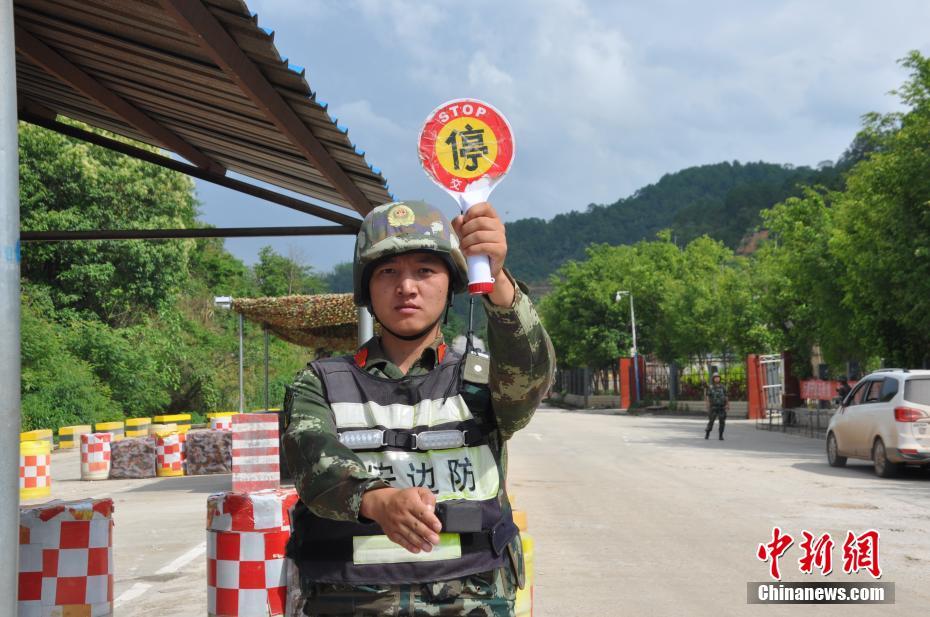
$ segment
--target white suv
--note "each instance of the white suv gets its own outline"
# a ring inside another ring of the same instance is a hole
[[[827,427],[826,444],[828,461],[831,466],[838,467],[845,465],[848,457],[873,461],[876,474],[882,477],[895,476],[905,464],[930,465],[930,370],[882,369],[864,377],[845,398]]]

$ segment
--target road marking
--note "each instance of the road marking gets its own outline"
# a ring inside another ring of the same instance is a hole
[[[202,543],[190,550],[156,571],[156,575],[162,575],[175,573],[202,555],[206,553],[206,541]],[[134,583],[130,588],[115,599],[113,603],[114,609],[125,603],[130,602],[146,593],[152,587],[152,583]]]
[[[160,569],[155,573],[160,575],[173,573],[179,570],[195,559],[206,553],[206,543],[205,541]]]
[[[123,593],[114,600],[113,605],[114,609],[122,605],[123,603],[130,602],[141,596],[149,590],[152,586],[151,584],[143,583],[135,583],[132,587]]]
[[[534,438],[538,441],[542,441],[543,437],[542,434],[538,433],[527,433],[528,436],[532,436]]]

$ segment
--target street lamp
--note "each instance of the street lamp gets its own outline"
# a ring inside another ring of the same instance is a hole
[[[243,357],[243,315],[239,312],[238,317],[239,351],[239,409],[240,413],[244,413],[244,390],[243,367],[244,362]],[[233,298],[230,296],[214,296],[214,303],[215,307],[225,310],[230,310],[232,305]]]
[[[633,295],[631,291],[616,291],[615,301],[619,302],[623,296],[629,296],[630,300],[631,325],[632,335],[632,353],[634,365],[635,391],[635,402],[640,401],[640,382],[638,360],[638,355],[636,337],[636,330],[634,306]]]

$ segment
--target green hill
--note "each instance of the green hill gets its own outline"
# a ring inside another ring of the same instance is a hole
[[[538,218],[522,219],[507,224],[508,244],[508,266],[524,280],[542,284],[561,265],[570,259],[583,259],[585,247],[593,243],[628,244],[654,237],[658,231],[669,228],[678,242],[683,244],[705,233],[735,249],[743,238],[760,223],[759,212],[799,192],[799,185],[821,184],[833,188],[841,183],[842,171],[851,164],[846,155],[838,166],[825,163],[818,169],[760,162],[750,163],[726,162],[689,168],[663,176],[657,183],[641,188],[632,195],[609,205],[589,205],[585,212],[572,211],[547,221]]]

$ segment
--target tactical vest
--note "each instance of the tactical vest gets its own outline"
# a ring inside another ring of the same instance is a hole
[[[437,497],[437,514],[443,522],[439,545],[430,552],[412,553],[388,539],[377,523],[338,521],[316,516],[301,502],[294,512],[294,530],[287,552],[298,564],[303,582],[366,584],[400,584],[448,580],[504,566],[508,543],[518,534],[504,488],[503,446],[496,428],[486,376],[488,367],[466,370],[462,387],[458,389],[461,356],[449,352],[439,366],[425,374],[395,379],[373,376],[357,366],[350,356],[315,361],[311,365],[325,386],[341,443],[351,448],[371,472],[397,488],[428,487]],[[484,385],[468,382],[468,378],[483,373]]]
[[[715,409],[721,410],[725,408],[727,400],[726,399],[726,388],[721,384],[713,384],[710,386],[709,397],[711,406]]]

